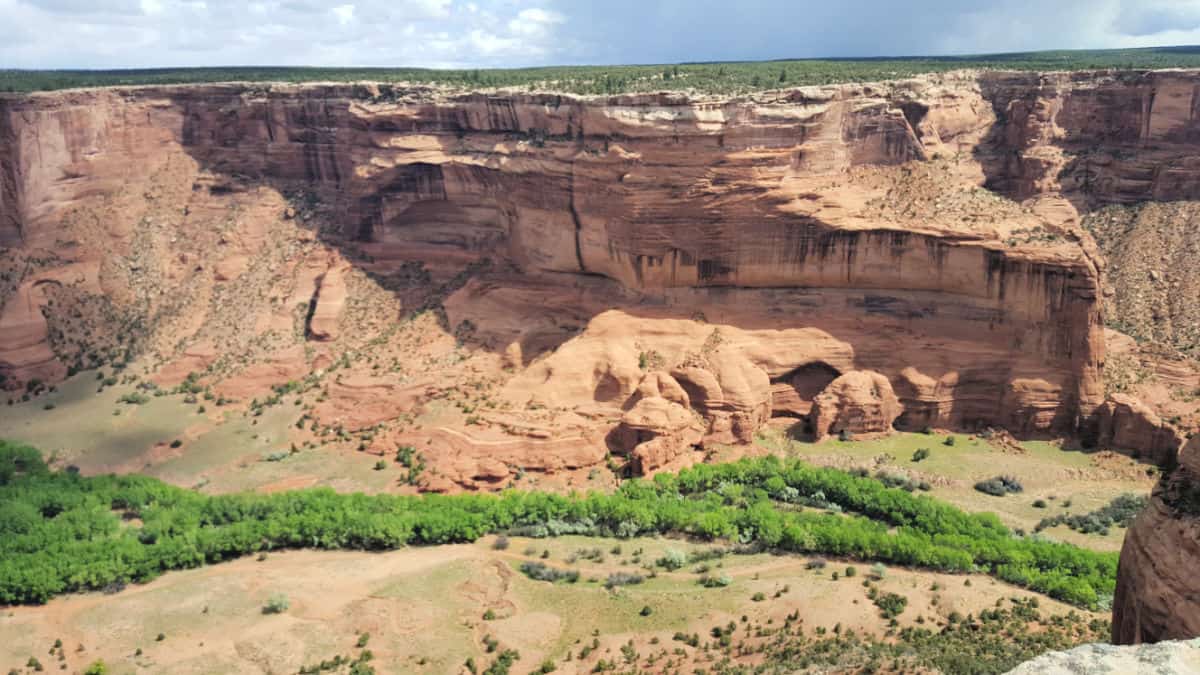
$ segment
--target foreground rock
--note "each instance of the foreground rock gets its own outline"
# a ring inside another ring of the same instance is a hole
[[[1180,453],[1177,468],[1163,476],[1153,493],[1150,503],[1129,528],[1121,553],[1113,613],[1113,643],[1134,644],[1200,636],[1200,535],[1200,435],[1192,438]]]
[[[1066,651],[1049,653],[1025,663],[1010,671],[1008,675],[1094,675],[1103,673],[1122,674],[1186,675],[1200,672],[1200,638],[1188,641],[1164,642],[1152,645],[1128,646],[1117,646],[1102,644],[1088,644]]]

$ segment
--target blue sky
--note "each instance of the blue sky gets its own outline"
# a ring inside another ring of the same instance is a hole
[[[275,65],[497,67],[557,64],[658,63],[706,60],[747,60],[798,57],[976,53],[1061,48],[1098,48],[1200,43],[1200,0],[820,0],[604,0],[37,0],[0,0],[0,68],[129,67],[204,65]]]

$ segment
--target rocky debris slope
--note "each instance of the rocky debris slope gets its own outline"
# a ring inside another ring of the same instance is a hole
[[[1140,341],[1169,346],[1193,358],[1200,358],[1200,265],[1195,264],[1200,257],[1200,239],[1195,235],[1200,229],[1200,204],[1191,200],[1165,203],[1147,202],[1129,206],[1113,205],[1090,214],[1082,222],[1096,240],[1108,263],[1108,274],[1113,292],[1105,301],[1110,325]]]
[[[1200,435],[1193,437],[1179,453],[1178,464],[1172,471],[1165,473],[1153,491],[1150,503],[1129,528],[1121,553],[1113,615],[1113,643],[1128,644],[1195,637],[1200,634],[1200,580],[1195,573],[1200,561]]]
[[[1089,644],[1064,651],[1045,654],[1025,663],[1010,671],[1008,675],[1097,675],[1101,674],[1184,675],[1200,672],[1200,638],[1188,641],[1177,641],[1132,647],[1101,644]]]
[[[1002,427],[1023,435],[1076,435],[1093,444],[1127,442],[1149,457],[1173,451],[1174,435],[1121,433],[1161,424],[1132,402],[1105,401],[1102,260],[1079,215],[1105,203],[1197,197],[1199,124],[1188,105],[1200,73],[1139,73],[955,73],[895,82],[798,88],[731,99],[648,94],[595,98],[503,92],[450,95],[431,88],[379,85],[216,85],[69,91],[0,99],[0,370],[10,391],[31,393],[75,370],[137,360],[169,385],[191,374],[223,396],[244,401],[299,382],[318,400],[304,409],[312,422],[373,450],[396,442],[447,443],[439,485],[494,486],[526,466],[558,466],[537,454],[573,444],[589,459],[624,453],[643,471],[689,459],[693,445],[745,443],[774,416],[794,420],[815,435],[934,427]],[[504,472],[482,458],[515,451]]]

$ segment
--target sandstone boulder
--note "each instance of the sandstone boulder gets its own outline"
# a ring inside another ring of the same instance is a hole
[[[671,374],[688,394],[692,405],[707,421],[706,442],[729,443],[746,443],[752,441],[755,432],[770,419],[772,408],[772,388],[769,375],[733,347],[721,347],[708,354],[702,363],[693,363],[674,369]]]
[[[815,399],[809,419],[815,438],[819,440],[831,434],[846,432],[855,434],[890,432],[893,423],[902,411],[901,405],[888,379],[879,373],[868,371],[852,371],[837,378]]]
[[[678,403],[656,396],[641,399],[634,407],[622,416],[621,423],[614,435],[617,448],[628,453],[635,472],[641,475],[648,475],[668,465],[681,456],[690,452],[703,436],[702,426],[694,413]]]
[[[1128,453],[1136,453],[1155,464],[1164,464],[1174,457],[1185,440],[1181,432],[1165,422],[1148,406],[1128,394],[1111,394],[1095,413],[1095,442],[1097,446]]]

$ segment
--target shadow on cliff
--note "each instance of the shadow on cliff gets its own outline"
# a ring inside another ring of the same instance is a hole
[[[515,141],[559,151],[562,156],[603,152],[620,137],[590,134],[569,124],[560,134],[522,127],[513,108],[480,96],[486,120],[469,123],[462,110],[440,111],[424,120],[362,119],[350,113],[353,97],[271,101],[239,107],[228,101],[181,97],[183,148],[216,180],[203,188],[215,193],[267,186],[293,198],[316,215],[308,221],[319,239],[403,301],[407,313],[433,310],[446,331],[468,347],[511,355],[516,342],[522,366],[557,349],[605,310],[619,309],[635,319],[694,319],[706,313],[731,317],[740,330],[779,329],[796,317],[852,349],[852,368],[877,369],[892,377],[915,362],[936,378],[961,375],[962,398],[950,402],[953,418],[965,428],[1001,425],[1022,436],[1038,435],[1013,418],[1033,413],[1003,408],[1021,349],[1009,335],[1011,327],[993,333],[1006,317],[962,299],[959,306],[936,293],[845,287],[738,288],[734,256],[705,252],[726,233],[725,213],[689,205],[694,197],[662,191],[663,204],[639,204],[642,219],[680,224],[679,242],[670,242],[697,271],[699,288],[642,292],[587,268],[579,203],[588,194],[597,210],[626,175],[618,162],[601,163],[592,175],[577,174],[575,160],[546,161],[544,168],[502,171],[468,143],[467,134],[484,135],[485,144]],[[780,255],[771,244],[795,250],[793,264],[802,266],[807,255],[840,256],[851,266],[863,237],[879,236],[884,247],[918,245],[905,233],[843,232],[807,217],[781,218],[763,192],[748,193],[751,219],[738,238],[750,241],[764,230],[786,234],[768,241],[764,255]],[[998,189],[1020,192],[1023,175],[1007,156],[1002,123],[989,133],[996,149],[984,164]],[[385,158],[398,152],[378,139],[400,133],[419,134],[426,161],[388,163]],[[642,248],[665,247],[633,219],[617,234]],[[1071,405],[1060,405],[1047,426],[1056,433],[1069,433],[1075,424]],[[725,138],[704,136],[696,123],[676,122],[675,129],[723,149]],[[1006,262],[987,260],[989,289],[995,271],[1002,286]],[[942,261],[945,242],[926,241],[932,260]],[[665,260],[637,261],[636,274],[665,265]],[[915,430],[924,426],[920,415],[905,418],[901,425]],[[699,178],[708,179],[710,167],[691,168]],[[993,94],[993,106],[1008,107],[999,94]],[[959,323],[947,327],[947,312]],[[556,106],[552,95],[541,103]]]

